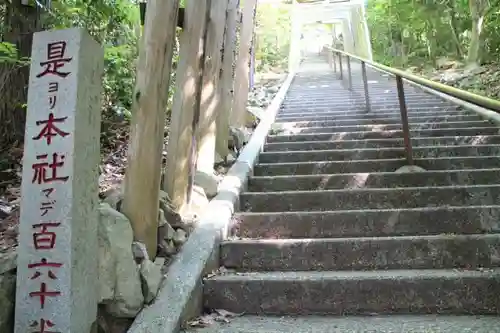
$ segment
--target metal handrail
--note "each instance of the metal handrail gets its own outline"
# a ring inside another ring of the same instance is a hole
[[[485,97],[453,87],[433,81],[424,78],[404,71],[386,66],[340,50],[329,47],[330,50],[340,55],[343,55],[349,58],[355,59],[372,67],[396,76],[399,76],[407,80],[435,90],[442,93],[461,99],[484,108],[500,112],[500,101]]]

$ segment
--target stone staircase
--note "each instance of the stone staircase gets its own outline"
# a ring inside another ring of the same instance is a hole
[[[353,91],[349,92],[321,59],[307,59],[294,81],[278,116],[275,133],[270,135],[245,192],[241,196],[241,212],[235,216],[234,238],[221,245],[221,261],[227,270],[222,274],[206,279],[204,287],[206,309],[224,309],[245,315],[221,326],[205,328],[202,332],[322,332],[500,332],[500,258],[500,163],[498,130],[493,124],[423,91],[405,85],[415,164],[427,171],[405,173],[395,172],[406,164],[395,81],[374,71],[368,71],[372,110],[366,113],[359,65],[353,64]]]

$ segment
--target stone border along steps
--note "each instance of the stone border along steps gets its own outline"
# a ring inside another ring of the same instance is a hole
[[[220,244],[220,261],[225,268],[220,274],[204,278],[204,309],[222,309],[246,315],[231,320],[229,324],[215,324],[195,332],[416,332],[495,332],[500,330],[500,317],[484,317],[476,315],[498,315],[500,308],[500,236],[500,181],[499,133],[494,124],[439,98],[405,84],[411,132],[416,164],[428,171],[404,173],[405,159],[395,83],[372,70],[368,71],[372,110],[365,114],[362,82],[358,64],[353,64],[353,92],[349,92],[320,59],[310,59],[305,61],[290,88],[245,192],[240,195],[240,212],[235,215],[231,238]],[[339,317],[335,315],[359,315],[363,317]],[[313,315],[333,315],[329,317],[317,317]]]

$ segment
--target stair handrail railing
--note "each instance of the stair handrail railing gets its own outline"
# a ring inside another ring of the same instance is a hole
[[[395,76],[399,76],[407,80],[437,91],[454,97],[482,107],[488,109],[500,112],[500,101],[476,94],[457,88],[448,85],[433,81],[417,75],[409,73],[405,71],[387,66],[364,58],[359,56],[354,55],[347,52],[329,47],[330,50],[335,54],[342,55],[349,59],[354,59],[366,64],[371,67]]]
[[[344,56],[346,60],[348,79],[348,89],[352,91],[352,82],[351,59],[355,59],[361,63],[362,76],[367,113],[371,110],[368,82],[366,68],[366,64],[376,70],[395,76],[401,117],[404,144],[406,157],[408,165],[414,165],[412,149],[405,96],[404,90],[403,79],[446,95],[448,95],[486,109],[500,112],[500,101],[466,91],[440,83],[406,72],[402,70],[386,66],[332,47],[328,47],[328,50],[332,52],[328,54],[328,61],[333,68],[334,72],[337,73],[337,66],[335,58],[338,58],[340,74],[338,79],[343,80],[344,75],[343,70],[342,57]]]

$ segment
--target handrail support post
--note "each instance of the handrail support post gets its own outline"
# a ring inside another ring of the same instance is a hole
[[[340,80],[343,80],[343,72],[342,59],[342,55],[339,53],[338,52],[339,66],[340,76]]]
[[[348,55],[346,58],[347,65],[348,77],[348,90],[352,90],[352,80],[351,63],[350,58]]]
[[[332,52],[332,56],[333,68],[335,74],[337,71],[337,66],[335,56],[335,52]]]
[[[366,68],[366,63],[363,61],[361,61],[361,65],[362,75],[364,89],[366,108],[366,112],[369,112],[371,108],[370,104],[370,99],[369,95],[368,84]]]
[[[407,161],[409,165],[414,165],[413,155],[412,150],[412,145],[410,135],[410,131],[408,122],[407,107],[406,105],[404,89],[402,77],[396,74],[396,80],[399,103],[401,116],[403,133]]]

